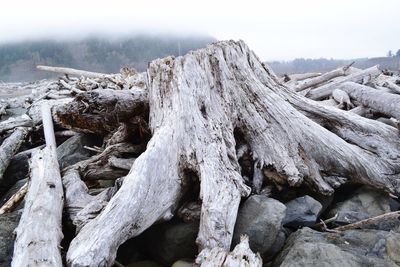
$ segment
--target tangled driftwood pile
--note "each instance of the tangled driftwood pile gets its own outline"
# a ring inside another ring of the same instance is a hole
[[[400,108],[400,77],[385,74],[377,67],[361,70],[348,66],[323,74],[315,73],[278,77],[242,42],[220,42],[178,58],[169,57],[152,61],[146,73],[123,69],[120,74],[101,74],[70,69],[39,66],[41,70],[53,71],[66,74],[57,81],[41,83],[31,95],[0,102],[0,112],[5,116],[9,107],[22,106],[27,109],[27,113],[0,121],[0,130],[3,140],[0,150],[0,183],[12,158],[18,153],[32,154],[31,179],[1,209],[0,213],[10,212],[27,191],[24,211],[16,232],[13,266],[28,266],[42,263],[47,266],[62,266],[62,260],[59,248],[62,237],[61,222],[63,209],[76,228],[76,235],[69,246],[66,259],[69,266],[111,266],[114,262],[118,247],[127,240],[139,235],[153,224],[178,216],[185,220],[199,220],[197,264],[203,266],[261,266],[261,257],[250,250],[246,237],[229,253],[240,201],[252,194],[265,194],[271,187],[279,191],[285,188],[302,186],[322,195],[332,195],[342,184],[353,183],[368,185],[383,191],[393,197],[400,195],[400,153],[399,130]],[[79,132],[90,133],[103,137],[103,146],[86,147],[95,155],[65,168],[57,164],[56,144]],[[113,186],[105,188],[98,185],[98,180],[116,180]]]

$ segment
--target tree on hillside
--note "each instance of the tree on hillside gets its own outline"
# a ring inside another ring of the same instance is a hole
[[[400,49],[398,49],[396,53],[396,57],[400,57]]]
[[[393,53],[390,49],[387,54],[387,57],[393,57]]]

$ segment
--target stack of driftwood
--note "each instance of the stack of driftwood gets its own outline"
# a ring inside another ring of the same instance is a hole
[[[262,259],[250,249],[246,238],[230,252],[233,231],[240,202],[251,194],[260,194],[265,187],[273,186],[278,189],[303,185],[322,195],[332,195],[341,184],[352,183],[370,185],[396,198],[400,193],[400,151],[399,130],[400,108],[400,77],[381,70],[376,66],[363,71],[347,65],[327,73],[308,73],[278,77],[242,42],[225,41],[216,43],[181,57],[170,57],[154,60],[144,74],[123,68],[119,74],[103,74],[64,68],[38,66],[39,69],[64,74],[58,81],[42,81],[30,95],[5,100],[0,103],[0,114],[6,118],[8,108],[19,106],[27,109],[27,113],[0,121],[1,146],[0,151],[0,182],[12,158],[18,153],[31,154],[30,180],[0,209],[0,213],[10,212],[21,199],[25,197],[25,207],[16,233],[13,266],[27,266],[34,265],[62,266],[60,243],[63,237],[61,221],[63,210],[76,227],[76,235],[69,246],[66,258],[68,266],[110,266],[114,264],[118,247],[127,240],[140,234],[156,222],[169,220],[174,216],[201,221],[196,242],[200,250],[195,263],[201,266],[262,266]],[[66,168],[59,167],[55,147],[66,138],[80,132],[94,134],[103,138],[103,146],[86,147],[95,155]],[[111,187],[100,187],[100,180],[116,180]]]

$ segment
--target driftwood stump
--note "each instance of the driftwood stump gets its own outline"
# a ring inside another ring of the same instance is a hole
[[[326,106],[304,97],[283,86],[269,68],[263,64],[243,42],[228,41],[216,43],[205,48],[178,58],[169,57],[152,61],[147,72],[148,101],[150,109],[150,127],[153,135],[144,153],[136,159],[121,188],[97,217],[86,224],[71,243],[67,256],[69,266],[112,266],[118,247],[128,239],[138,235],[158,220],[167,220],[172,217],[188,185],[193,182],[187,173],[196,174],[201,186],[199,198],[202,202],[199,233],[197,240],[201,257],[197,262],[207,259],[207,265],[213,252],[228,251],[230,247],[239,204],[242,197],[250,193],[252,184],[245,184],[242,177],[237,148],[244,147],[251,155],[254,166],[253,182],[259,188],[266,183],[283,184],[293,186],[304,184],[322,194],[329,195],[342,183],[348,180],[373,186],[393,194],[399,195],[400,163],[400,146],[397,129],[376,121],[365,119],[353,113]],[[315,98],[322,97],[333,88],[311,91]],[[366,71],[375,76],[377,67]],[[348,80],[357,80],[361,75],[353,75]]]

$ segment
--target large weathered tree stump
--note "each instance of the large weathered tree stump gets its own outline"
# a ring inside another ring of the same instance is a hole
[[[259,187],[264,183],[272,183],[296,186],[303,184],[322,194],[331,195],[335,188],[347,180],[376,187],[393,194],[399,194],[400,164],[400,145],[396,129],[378,122],[366,119],[352,113],[328,107],[299,95],[280,84],[276,76],[254,54],[243,42],[228,41],[216,43],[205,48],[178,58],[169,57],[152,61],[147,72],[148,100],[150,108],[150,127],[153,135],[144,153],[136,159],[122,186],[98,217],[86,224],[71,243],[67,256],[69,266],[109,266],[113,264],[118,247],[129,238],[137,236],[156,221],[171,218],[188,184],[193,182],[187,173],[195,173],[200,181],[200,198],[202,202],[199,233],[197,240],[202,259],[210,259],[212,251],[229,250],[240,200],[250,193],[250,187],[243,182],[236,148],[240,144],[248,149],[255,167],[253,182]],[[370,72],[377,73],[376,67]]]

